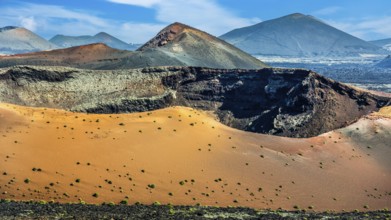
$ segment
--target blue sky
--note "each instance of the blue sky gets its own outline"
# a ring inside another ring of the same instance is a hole
[[[0,0],[0,26],[23,26],[46,38],[50,38],[56,34],[75,35],[93,35],[103,30],[127,42],[142,43],[154,36],[161,29],[173,22],[178,21],[203,30],[217,36],[236,28],[250,25],[296,12],[312,15],[334,26],[351,34],[366,40],[371,40],[391,37],[391,0],[27,0]]]

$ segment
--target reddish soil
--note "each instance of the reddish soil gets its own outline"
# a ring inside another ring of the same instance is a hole
[[[391,148],[362,148],[349,137],[338,131],[307,139],[286,138],[245,132],[230,128],[216,121],[206,113],[188,108],[174,107],[156,111],[130,114],[104,115],[74,113],[53,109],[31,108],[5,104],[0,104],[0,199],[39,200],[65,202],[76,202],[82,200],[88,203],[117,202],[126,199],[131,203],[138,202],[149,204],[156,201],[178,205],[193,205],[198,203],[213,206],[245,206],[255,208],[281,208],[289,210],[300,208],[319,210],[371,210],[391,208],[391,168],[388,162],[379,157],[391,157]],[[368,129],[365,134],[381,137],[383,131],[391,130],[391,119],[383,116],[389,115],[389,109],[384,109],[378,117],[362,119],[351,127],[364,125],[368,127],[376,126],[378,130]]]

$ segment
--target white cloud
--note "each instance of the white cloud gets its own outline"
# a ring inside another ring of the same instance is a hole
[[[224,8],[214,0],[147,0],[149,1],[141,0],[106,0],[110,2],[152,8],[156,10],[156,18],[159,22],[166,23],[172,23],[177,21],[198,28],[215,35],[220,35],[233,29],[250,25],[257,23],[261,21],[259,18],[243,18],[236,15],[230,11]]]
[[[332,7],[327,7],[313,12],[310,14],[317,15],[329,15],[334,14],[341,10],[342,8],[343,7],[335,6],[330,6]]]
[[[165,24],[161,24],[141,23],[135,23],[127,22],[129,23],[124,23],[119,27],[112,27],[115,29],[120,28],[121,32],[117,34],[120,39],[125,39],[130,36],[128,35],[134,35],[131,37],[133,40],[128,42],[142,43],[146,42],[153,37],[162,29],[166,26]],[[114,32],[116,30],[113,30],[113,34]]]
[[[20,20],[20,25],[23,27],[32,31],[36,31],[37,25],[36,21],[35,21],[34,17],[30,16],[32,17],[21,17]]]
[[[163,2],[162,0],[107,0],[110,2],[123,4],[127,4],[132,5],[144,7],[150,7],[158,3]]]
[[[330,20],[326,22],[339,29],[365,40],[374,40],[384,38],[391,38],[391,16],[385,16],[387,17],[375,18],[364,18],[360,20],[336,21]]]
[[[65,8],[61,6],[52,5],[34,4],[27,4],[29,3],[21,5],[21,7],[15,7],[1,8],[0,10],[1,14],[12,17],[16,15],[25,15],[30,17],[41,18],[58,18],[63,19],[83,21],[97,26],[102,26],[107,25],[105,21],[95,16],[88,15],[88,13],[78,12],[72,11]]]

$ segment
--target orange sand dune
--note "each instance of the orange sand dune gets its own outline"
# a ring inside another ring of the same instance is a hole
[[[150,204],[154,202],[191,205],[195,204],[225,206],[229,205],[259,208],[279,208],[288,209],[301,208],[319,210],[358,210],[391,208],[391,168],[389,163],[376,156],[390,158],[391,148],[362,147],[340,131],[332,132],[311,139],[295,139],[250,133],[232,129],[217,122],[206,113],[188,108],[174,107],[151,112],[113,115],[101,115],[73,113],[60,110],[22,107],[6,104],[0,104],[0,198],[20,200],[52,200],[60,202],[77,202],[81,200],[88,203],[117,202],[125,200]],[[367,130],[373,135],[381,135],[391,128],[391,119],[378,117],[371,119],[364,119],[367,126],[376,126],[376,131]]]

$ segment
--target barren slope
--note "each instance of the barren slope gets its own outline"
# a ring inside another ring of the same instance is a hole
[[[381,140],[384,146],[378,146],[376,142],[369,142],[370,148],[356,145],[354,140],[339,131],[329,133],[310,139],[292,139],[244,132],[227,127],[217,122],[205,113],[188,108],[174,107],[151,112],[111,115],[79,114],[52,109],[28,108],[5,104],[0,105],[0,198],[22,200],[52,200],[62,202],[77,202],[81,200],[90,203],[117,202],[127,199],[131,204],[137,201],[149,204],[156,201],[175,204],[196,204],[225,206],[229,205],[262,208],[278,208],[289,209],[300,208],[320,210],[361,210],[391,208],[391,168],[388,160],[383,159],[391,157],[391,148],[383,143],[391,143],[390,135],[391,121],[383,117],[367,119],[351,126],[353,132],[362,135],[369,135]],[[354,129],[364,123],[366,128]]]
[[[171,57],[174,57],[190,66],[197,66],[232,69],[233,68],[241,68],[250,69],[267,67],[268,66],[257,59],[235,47],[207,33],[180,23],[173,23],[162,30],[155,37],[138,49],[140,51],[152,51],[156,50],[161,51]]]

